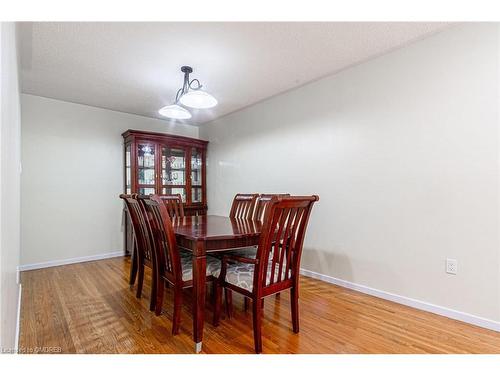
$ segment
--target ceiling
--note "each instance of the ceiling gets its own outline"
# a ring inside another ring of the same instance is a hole
[[[317,23],[114,23],[70,23],[37,22],[20,24],[21,65],[21,92],[145,116],[159,118],[158,109],[172,102],[183,78],[180,67],[187,64],[195,68],[191,78],[198,78],[206,90],[218,99],[219,105],[212,109],[196,111],[187,123],[199,125],[303,84],[331,74],[449,27],[446,23],[345,23],[341,22]]]

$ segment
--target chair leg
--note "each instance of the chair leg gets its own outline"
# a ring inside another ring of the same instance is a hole
[[[135,283],[136,278],[137,274],[137,263],[138,259],[137,259],[135,247],[134,246],[133,252],[131,256],[131,264],[130,273],[129,284],[131,288]]]
[[[226,310],[226,314],[229,320],[232,316],[232,292],[230,289],[226,288],[224,290],[225,294]]]
[[[157,278],[156,292],[156,296],[155,313],[157,316],[161,315],[163,304],[164,285],[164,281],[160,278],[158,280]]]
[[[299,320],[298,299],[298,291],[296,287],[292,287],[290,291],[291,293],[290,297],[291,301],[291,308],[292,318],[293,332],[298,334],[299,330]]]
[[[248,311],[249,299],[249,298],[245,296],[244,299],[244,311],[246,312]]]
[[[255,352],[258,354],[262,352],[262,342],[261,331],[262,313],[261,304],[258,300],[254,299],[252,302],[253,318],[254,343],[255,348]]]
[[[262,299],[261,302],[261,307],[263,310],[264,306],[264,299]]]
[[[143,285],[144,277],[144,264],[141,262],[138,266],[138,282],[136,294],[136,298],[141,298]]]
[[[157,281],[153,270],[152,272],[151,280],[152,288],[151,286],[150,305],[149,310],[152,311],[156,310],[155,309],[156,297]]]
[[[244,311],[246,312],[248,309],[249,302],[249,298],[245,296],[244,299]],[[261,308],[264,308],[264,299],[262,299],[261,304]]]
[[[214,327],[219,325],[221,309],[222,297],[222,287],[216,279],[214,282],[214,308],[213,323]]]
[[[178,286],[174,286],[174,309],[173,320],[172,333],[173,335],[177,335],[179,331],[180,322],[181,320],[182,298],[182,288]]]

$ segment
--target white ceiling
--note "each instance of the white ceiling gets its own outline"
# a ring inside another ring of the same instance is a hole
[[[181,65],[189,65],[195,68],[191,78],[198,78],[208,91],[218,99],[219,105],[213,109],[197,111],[187,123],[197,125],[238,110],[269,97],[339,71],[349,66],[379,55],[446,28],[449,24],[437,23],[211,23],[23,23],[20,28],[22,80],[22,92],[151,117],[162,118],[158,113],[159,108],[172,102],[178,89],[182,84]]]

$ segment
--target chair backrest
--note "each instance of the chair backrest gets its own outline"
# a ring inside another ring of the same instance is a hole
[[[120,198],[124,200],[131,220],[135,238],[139,258],[142,262],[144,259],[151,262],[153,257],[152,250],[152,239],[148,230],[146,217],[144,216],[141,204],[137,198],[137,194],[121,194]]]
[[[259,194],[243,194],[237,193],[233,200],[233,201],[229,216],[232,218],[249,219],[253,218],[253,214],[256,200]]]
[[[257,220],[263,221],[264,219],[265,213],[273,197],[288,197],[291,195],[287,193],[283,193],[285,194],[260,194],[256,202],[253,218]]]
[[[259,261],[254,278],[254,291],[262,295],[267,295],[297,285],[303,243],[310,214],[313,204],[320,199],[317,195],[309,196],[272,197],[266,212],[256,257]]]
[[[138,198],[141,202],[147,214],[149,229],[153,239],[153,249],[156,272],[174,282],[182,282],[182,271],[180,259],[180,254],[178,250],[175,233],[173,229],[172,223],[166,207],[160,197],[155,194],[150,196],[139,196]]]
[[[157,195],[163,202],[166,208],[170,218],[179,217],[181,218],[185,216],[184,213],[184,206],[182,200],[181,194],[173,194],[169,195]]]

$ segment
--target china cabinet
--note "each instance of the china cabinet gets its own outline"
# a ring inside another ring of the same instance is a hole
[[[124,141],[124,194],[134,193],[145,194],[180,194],[184,203],[185,216],[205,215],[207,210],[206,191],[206,157],[207,141],[180,136],[166,134],[133,130],[128,130],[122,134]],[[130,253],[133,240],[131,227],[128,219],[128,215],[124,215],[125,219],[125,253]]]

